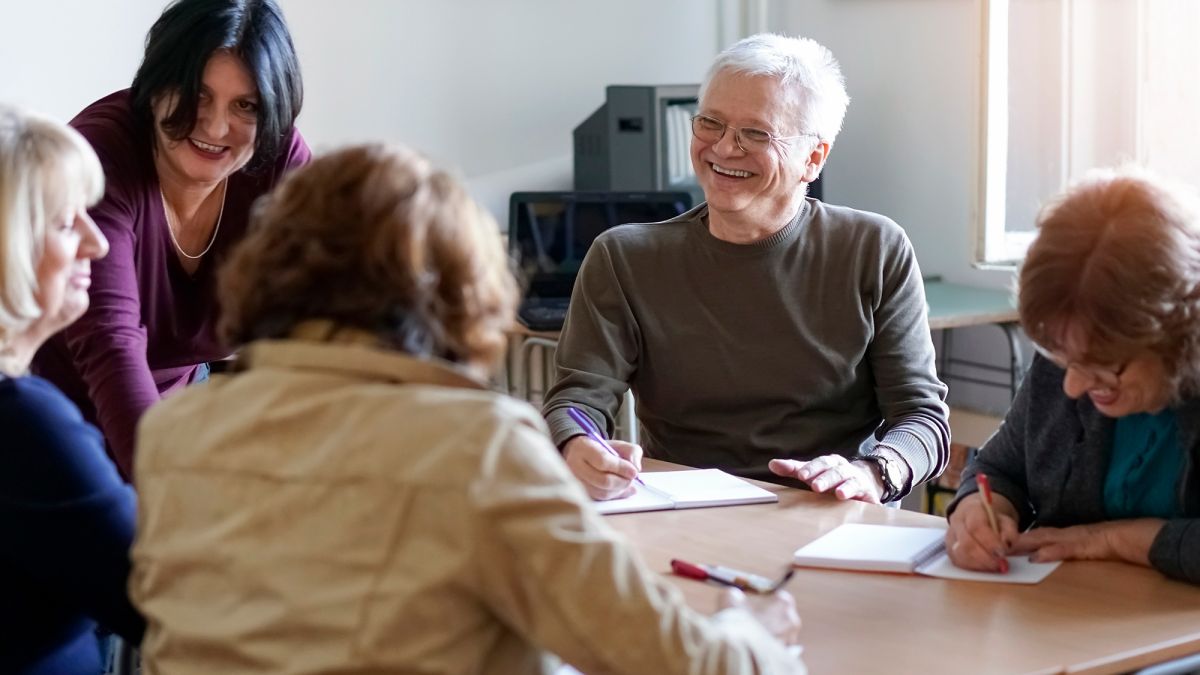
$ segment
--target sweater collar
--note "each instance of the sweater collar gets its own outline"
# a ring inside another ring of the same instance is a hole
[[[813,200],[809,198],[804,200],[794,216],[784,227],[765,238],[751,243],[741,244],[725,241],[713,236],[709,230],[709,213],[707,204],[703,204],[699,207],[693,210],[694,216],[699,225],[696,229],[699,237],[703,243],[711,249],[738,256],[752,256],[763,255],[771,251],[784,247],[794,241],[807,222],[812,218],[814,211]]]
[[[359,379],[399,383],[428,384],[460,388],[487,389],[486,383],[467,369],[439,358],[419,358],[387,348],[371,333],[356,329],[341,327],[327,321],[307,321],[299,325],[286,340],[259,340],[245,347],[238,358],[235,370],[242,371],[260,368],[317,371]]]

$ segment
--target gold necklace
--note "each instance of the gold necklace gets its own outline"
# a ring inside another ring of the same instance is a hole
[[[223,180],[221,205],[217,221],[209,242],[203,251],[196,255],[191,255],[184,250],[179,243],[175,235],[172,225],[171,210],[168,206],[167,201],[160,185],[160,194],[171,240],[178,252],[187,259],[194,260],[200,259],[210,251],[217,237],[222,220],[226,201],[228,177]]]

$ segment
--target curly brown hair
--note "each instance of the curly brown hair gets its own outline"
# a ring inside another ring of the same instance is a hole
[[[1198,393],[1200,382],[1200,201],[1190,187],[1177,185],[1136,168],[1095,171],[1045,206],[1038,217],[1039,234],[1028,251],[1019,276],[1019,311],[1023,327],[1034,343],[1058,351],[1068,323],[1078,324],[1088,337],[1086,361],[1103,364],[1120,363],[1142,350],[1152,350],[1165,360],[1176,395]]]
[[[436,356],[483,370],[491,370],[505,347],[505,332],[512,324],[518,290],[502,246],[496,222],[470,198],[457,180],[408,148],[373,144],[346,148],[321,157],[293,173],[255,207],[250,232],[224,265],[218,280],[223,310],[218,332],[232,346],[259,339],[288,337],[299,323],[313,319],[331,320],[337,325],[370,331],[391,347],[419,356]]]

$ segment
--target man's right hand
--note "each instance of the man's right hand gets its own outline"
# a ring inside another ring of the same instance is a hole
[[[570,470],[583,485],[589,496],[596,500],[607,500],[629,496],[635,491],[632,482],[640,471],[643,452],[641,446],[621,441],[608,441],[621,457],[615,457],[598,443],[584,434],[572,438],[564,445],[562,454]]]

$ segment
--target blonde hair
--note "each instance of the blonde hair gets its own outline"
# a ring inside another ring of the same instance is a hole
[[[494,367],[506,344],[505,331],[512,325],[518,290],[502,246],[496,222],[469,197],[459,182],[411,149],[373,144],[347,148],[321,157],[290,175],[256,208],[250,232],[222,269],[219,280],[223,311],[219,332],[231,346],[261,338],[286,338],[300,322],[311,319],[330,320],[339,325],[372,331],[391,347],[420,356],[439,356],[483,371]]]
[[[1024,328],[1033,341],[1052,350],[1059,350],[1068,324],[1076,325],[1088,336],[1087,353],[1078,357],[1092,363],[1116,364],[1145,349],[1152,350],[1165,360],[1175,394],[1196,392],[1200,379],[1200,199],[1190,187],[1175,184],[1137,168],[1094,171],[1045,206],[1038,217],[1039,233],[1029,250],[1019,276],[1019,311]]]
[[[52,120],[12,106],[0,104],[0,352],[18,334],[40,317],[42,311],[37,300],[38,286],[36,271],[42,253],[48,221],[73,204],[93,205],[103,195],[104,177],[100,162],[88,142],[74,129]]]

